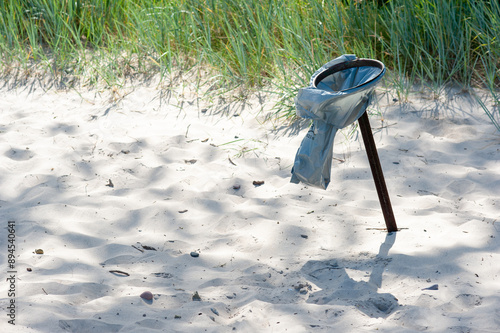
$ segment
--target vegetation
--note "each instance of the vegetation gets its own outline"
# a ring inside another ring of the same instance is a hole
[[[498,104],[500,49],[500,3],[496,0],[342,0],[289,0],[22,0],[0,0],[0,64],[4,77],[24,77],[37,74],[50,75],[54,80],[66,84],[104,84],[110,87],[123,84],[124,80],[141,76],[164,75],[173,71],[200,68],[208,71],[219,87],[257,87],[273,85],[285,104],[294,96],[298,87],[303,86],[314,71],[330,59],[346,53],[381,60],[390,70],[390,82],[403,99],[414,83],[424,83],[437,92],[448,83],[459,83],[465,87],[478,86],[487,87]],[[284,107],[286,118],[290,115]]]

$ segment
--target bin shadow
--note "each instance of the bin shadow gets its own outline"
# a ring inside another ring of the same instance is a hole
[[[307,303],[316,304],[325,304],[347,306],[353,306],[365,314],[373,318],[386,318],[399,307],[398,299],[389,293],[379,293],[378,290],[381,286],[383,273],[385,268],[392,259],[388,257],[388,253],[395,241],[396,237],[396,233],[388,233],[385,240],[380,246],[379,253],[375,256],[364,258],[339,260],[335,259],[324,260],[320,261],[312,260],[308,262],[302,267],[301,272],[311,280],[321,290],[310,293]],[[348,271],[350,269],[365,272],[372,268],[368,281],[358,281],[350,277]]]

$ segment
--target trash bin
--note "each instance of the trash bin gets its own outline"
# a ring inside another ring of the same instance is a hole
[[[303,118],[312,119],[312,124],[297,152],[292,170],[291,183],[302,183],[312,186],[326,189],[330,181],[334,139],[336,132],[352,123],[362,116],[370,102],[374,89],[385,73],[385,66],[378,60],[358,58],[354,55],[342,55],[324,65],[312,75],[309,86],[299,90],[295,100],[297,115]]]

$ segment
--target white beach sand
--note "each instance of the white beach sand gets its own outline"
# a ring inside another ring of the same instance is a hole
[[[371,123],[398,226],[403,230],[389,235],[381,229],[385,225],[359,131],[348,137],[349,128],[337,134],[331,183],[327,191],[289,183],[295,153],[308,128],[264,120],[274,102],[265,95],[256,95],[244,103],[201,102],[188,85],[165,90],[142,86],[119,89],[116,93],[45,90],[28,85],[0,90],[0,241],[1,247],[0,332],[375,332],[500,332],[500,135],[479,106],[466,93],[445,93],[439,100],[413,95],[408,103],[394,102],[392,93],[378,89],[378,102],[370,106]],[[16,295],[8,298],[7,221],[15,221]],[[10,299],[16,300],[15,326],[8,323]],[[155,295],[151,302],[139,297],[146,290]],[[261,186],[252,185],[254,181],[265,181]],[[192,300],[196,291],[202,300]],[[129,274],[111,273],[114,269]]]

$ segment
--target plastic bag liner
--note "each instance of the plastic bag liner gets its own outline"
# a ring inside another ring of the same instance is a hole
[[[359,59],[354,55],[342,55],[324,65],[312,75],[309,87],[301,88],[296,96],[295,103],[297,115],[303,118],[312,119],[312,124],[309,130],[298,149],[292,170],[291,183],[302,183],[312,186],[326,189],[330,180],[334,138],[337,130],[345,127],[352,123],[362,116],[368,106],[375,87],[385,73],[385,67],[380,61],[369,59]]]

